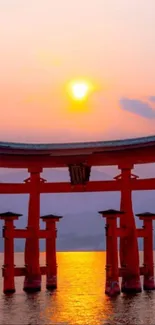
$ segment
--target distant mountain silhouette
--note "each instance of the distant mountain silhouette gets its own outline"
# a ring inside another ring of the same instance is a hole
[[[110,192],[104,193],[98,192],[100,193],[78,193],[56,194],[41,194],[41,214],[52,213],[63,215],[64,217],[58,224],[58,229],[57,250],[96,250],[105,249],[105,239],[104,228],[105,222],[99,214],[97,213],[99,210],[111,208],[119,209],[120,205],[120,193]],[[24,228],[27,224],[28,202],[28,195],[0,195],[0,212],[3,212],[7,210],[12,210],[24,214],[16,223],[17,228]],[[142,212],[147,210],[151,211],[155,211],[155,191],[140,191],[138,192],[133,192],[133,205],[135,213]],[[12,171],[4,170],[4,173],[1,172],[0,177],[0,182],[21,182],[29,176],[26,170]],[[67,169],[46,169],[42,176],[49,181],[69,181],[69,175]],[[92,168],[91,180],[111,179],[120,172],[115,168],[105,168],[105,170]],[[147,168],[143,166],[144,165],[136,167],[134,173],[138,173],[141,177],[151,177],[155,176],[155,169],[154,164],[150,164]],[[15,240],[15,247],[17,251],[22,251],[24,246],[24,240],[20,239]],[[0,237],[0,251],[3,251],[3,239]],[[41,250],[44,250],[44,240],[40,240],[40,244]],[[136,218],[137,223],[140,227],[143,223]],[[41,220],[41,228],[45,227]]]

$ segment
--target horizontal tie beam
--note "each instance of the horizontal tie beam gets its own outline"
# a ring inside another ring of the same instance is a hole
[[[120,266],[119,271],[119,277],[121,277],[125,275],[127,271],[128,272],[129,271],[125,268],[127,267],[121,268]],[[143,266],[141,266],[139,267],[140,273],[140,275],[144,275],[147,274],[147,267]]]
[[[65,193],[88,192],[99,192],[106,191],[104,192],[113,191],[121,191],[123,185],[121,179],[119,180],[111,180],[95,181],[91,181],[86,184],[80,184],[72,185],[71,183],[67,182],[54,182],[56,183],[46,182],[47,183],[40,182],[40,183],[37,189],[41,193]],[[26,194],[30,193],[31,189],[31,183],[0,183],[0,194]],[[131,179],[130,182],[130,186],[131,190],[135,191],[144,190],[155,190],[155,181],[154,177],[149,179]]]
[[[25,276],[27,271],[27,268],[25,267],[14,267],[14,276],[16,277]],[[147,274],[147,267],[143,266],[140,266],[140,275],[145,275],[146,272]],[[41,275],[46,275],[47,271],[47,266],[40,266]],[[119,277],[121,277],[125,274],[126,270],[125,266],[124,268],[119,268]],[[3,278],[6,271],[7,273],[7,266],[4,265],[2,269],[2,276]]]
[[[4,228],[3,231],[3,238],[34,238],[34,230],[32,229],[14,229],[14,230],[10,235],[10,231],[9,230]],[[37,237],[41,239],[48,238],[49,238],[53,237],[53,233],[51,231],[47,230],[40,230],[36,233],[35,234],[35,238]]]
[[[27,273],[27,268],[25,267],[14,267],[14,276],[19,277],[21,276],[25,276]],[[47,273],[47,266],[40,266],[41,275],[46,275]],[[4,265],[2,269],[2,277],[4,277],[5,273],[6,271],[7,273],[7,266]]]

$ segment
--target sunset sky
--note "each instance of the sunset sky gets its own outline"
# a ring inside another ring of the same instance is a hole
[[[41,142],[63,142],[95,140],[102,140],[155,134],[155,0],[36,0],[0,0],[0,118],[0,141]],[[80,78],[89,81],[93,86],[93,90],[85,102],[76,102],[68,94],[67,87],[70,82]]]

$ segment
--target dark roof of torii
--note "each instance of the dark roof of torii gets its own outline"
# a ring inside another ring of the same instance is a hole
[[[61,216],[50,214],[42,216],[41,215],[41,219],[60,219],[64,217]]]
[[[29,154],[42,155],[44,154],[49,155],[53,155],[58,151],[64,152],[69,150],[72,154],[72,151],[87,150],[85,151],[90,150],[94,152],[101,151],[101,150],[106,151],[112,151],[131,148],[141,148],[151,146],[155,146],[155,136],[149,136],[147,137],[135,138],[119,140],[103,141],[91,142],[83,142],[67,143],[41,144],[37,143],[33,144],[25,143],[0,142],[0,154],[6,154],[4,153],[15,154]]]
[[[0,217],[19,217],[23,215],[21,214],[9,211],[2,213],[0,213]]]
[[[117,210],[113,209],[110,209],[106,210],[100,211],[97,213],[101,214],[105,215],[103,214],[110,215],[114,215],[118,214],[116,215],[120,214],[124,214],[124,211]]]
[[[145,212],[141,213],[135,215],[138,217],[155,217],[155,213],[148,212]]]

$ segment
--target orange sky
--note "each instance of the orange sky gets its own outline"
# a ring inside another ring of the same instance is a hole
[[[121,109],[119,101],[122,97],[146,100],[148,96],[155,96],[155,0],[135,0],[59,0],[55,1],[47,0],[6,0],[0,2],[0,38],[1,46],[0,75],[0,107],[1,111],[0,130],[0,140],[5,141],[40,142],[60,142],[119,138],[155,134],[155,118],[149,119]],[[75,102],[69,98],[65,88],[69,81],[81,77],[88,79],[97,87],[88,99],[83,110],[74,111]]]

